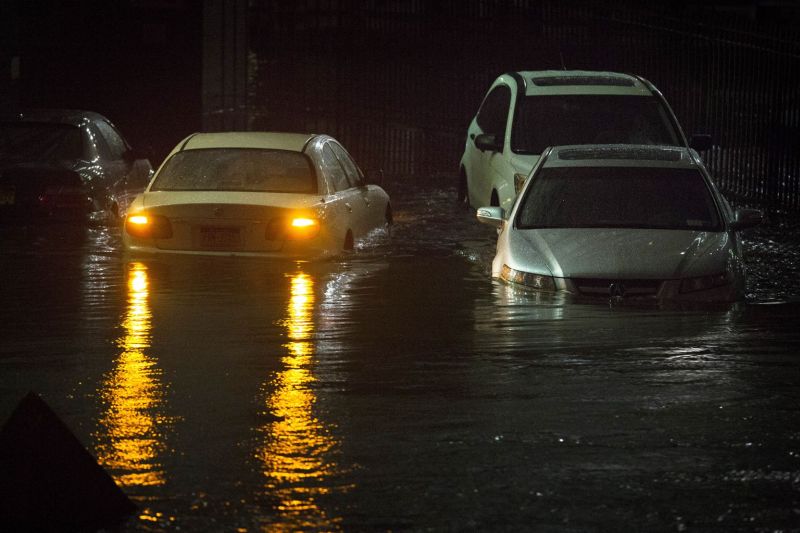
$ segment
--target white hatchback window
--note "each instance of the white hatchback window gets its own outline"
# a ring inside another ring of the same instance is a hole
[[[575,144],[615,144],[681,145],[678,136],[664,107],[657,98],[649,96],[609,95],[537,95],[524,97],[517,108],[511,135],[511,147],[514,152],[526,154],[539,154],[548,146]]]
[[[485,99],[481,107],[478,112],[476,119],[478,125],[483,132],[495,135],[505,135],[506,122],[510,106],[511,92],[510,87],[501,85],[494,88]]]

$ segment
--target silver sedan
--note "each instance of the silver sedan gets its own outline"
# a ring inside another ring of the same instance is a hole
[[[508,214],[501,207],[482,207],[477,210],[478,220],[498,228],[497,252],[492,265],[492,277],[541,291],[566,292],[581,297],[607,300],[733,302],[744,298],[745,276],[739,231],[757,225],[762,219],[761,211],[750,209],[733,210],[714,184],[696,153],[687,148],[628,145],[577,145],[548,148],[531,172]]]

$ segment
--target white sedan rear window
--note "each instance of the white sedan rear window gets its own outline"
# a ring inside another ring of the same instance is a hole
[[[243,191],[262,192],[317,193],[317,179],[310,160],[305,154],[291,151],[242,148],[214,148],[189,150],[176,153],[166,162],[153,183],[151,190],[170,191]]]

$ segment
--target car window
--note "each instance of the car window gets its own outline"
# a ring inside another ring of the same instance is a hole
[[[494,88],[486,97],[477,114],[476,121],[483,132],[496,135],[504,135],[510,105],[511,93],[509,86],[501,85]]]
[[[93,146],[101,160],[112,160],[111,150],[104,138],[100,133],[95,124],[89,124],[86,130],[88,137],[88,142]]]
[[[330,146],[327,142],[322,151],[322,164],[323,170],[329,178],[335,190],[340,191],[350,188],[351,186],[344,169]]]
[[[11,160],[17,159],[21,160],[42,161],[74,160],[84,158],[84,144],[80,129],[76,126],[67,124],[36,122],[8,122],[0,124],[0,154]]]
[[[111,125],[106,122],[101,120],[96,122],[96,125],[107,145],[109,150],[109,154],[110,158],[115,160],[122,159],[124,154],[128,150],[126,143],[115,129]]]
[[[296,193],[315,193],[317,189],[317,181],[310,159],[304,154],[292,151],[239,148],[214,148],[179,151],[165,162],[150,190],[212,191],[242,191]]]
[[[518,212],[517,227],[521,229],[597,227],[610,228],[646,228],[709,231],[721,231],[721,224],[717,208],[707,184],[698,170],[643,167],[558,167],[542,169],[533,179],[525,194]]]
[[[358,168],[344,148],[335,142],[329,142],[328,144],[332,149],[342,165],[344,169],[349,183],[351,187],[361,186],[363,183],[363,178]]]
[[[539,154],[548,146],[579,144],[610,144],[614,143],[660,145],[680,145],[679,138],[665,108],[657,98],[652,96],[608,95],[527,95],[516,108],[510,143],[512,151],[519,153]]]

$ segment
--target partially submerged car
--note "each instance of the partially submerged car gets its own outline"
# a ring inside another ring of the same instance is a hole
[[[501,206],[480,207],[477,212],[478,220],[499,228],[496,255],[492,264],[492,277],[540,291],[569,293],[578,297],[659,302],[682,301],[728,303],[744,298],[745,275],[739,231],[761,223],[761,211],[749,209],[733,210],[714,184],[696,153],[686,148],[642,145],[578,145],[547,148],[524,185],[507,218]]]
[[[358,239],[393,222],[389,196],[379,185],[366,182],[364,174],[338,141],[327,135],[263,132],[195,133],[181,141],[167,157],[144,192],[133,201],[125,217],[122,241],[127,249],[139,252],[164,253],[198,253],[216,255],[254,255],[300,258],[334,255],[353,248]]]
[[[687,140],[673,112],[658,89],[642,77],[612,72],[551,70],[511,72],[500,76],[492,83],[476,115],[468,127],[466,143],[460,166],[458,189],[459,200],[474,207],[492,205],[509,209],[522,183],[546,146],[614,143],[687,146],[702,150],[710,146],[710,136],[696,135]]]
[[[136,153],[112,123],[102,115],[91,111],[51,109],[35,109],[0,118],[0,219],[7,221],[35,221],[39,220],[84,218],[93,211],[99,212],[105,208],[107,190],[114,182],[124,179],[145,179],[153,173],[149,160]]]

